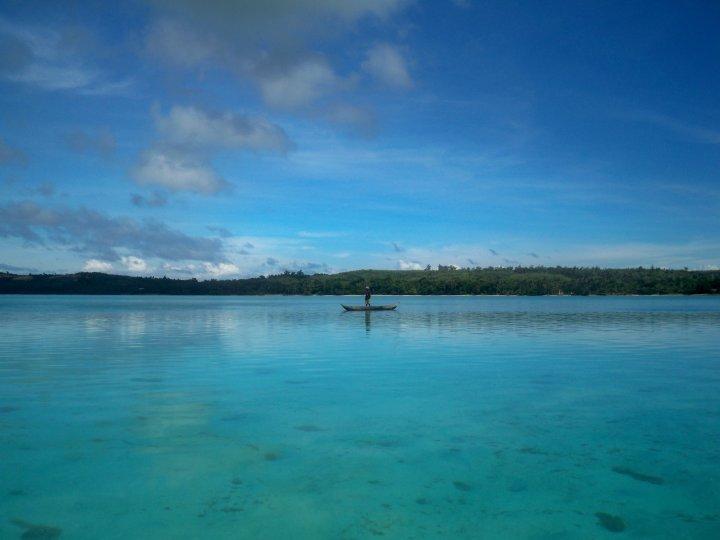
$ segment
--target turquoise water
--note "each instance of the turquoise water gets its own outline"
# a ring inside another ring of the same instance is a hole
[[[0,297],[0,538],[166,538],[519,538],[523,539],[622,538],[720,539],[720,298],[426,297],[376,298],[377,303],[399,302],[398,312],[341,313],[341,297],[35,297]]]

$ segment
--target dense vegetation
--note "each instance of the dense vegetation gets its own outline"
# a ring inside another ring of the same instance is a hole
[[[442,266],[437,270],[394,271],[390,270],[362,270],[333,274],[306,275],[301,272],[287,272],[277,275],[231,280],[206,280],[123,276],[98,273],[23,275],[0,273],[0,293],[35,294],[155,294],[184,295],[343,294],[360,294],[366,284],[371,284],[374,294],[502,294],[525,295],[566,294],[582,295],[655,294],[720,294],[720,271],[671,270],[651,268],[615,269],[547,267],[484,268],[462,269]]]

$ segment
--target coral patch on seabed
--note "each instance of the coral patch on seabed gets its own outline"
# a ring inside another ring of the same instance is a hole
[[[636,480],[652,484],[659,485],[664,484],[664,479],[660,477],[644,474],[633,470],[629,468],[625,467],[616,466],[611,469],[615,472],[630,477]]]
[[[52,540],[60,537],[62,530],[58,527],[43,525],[35,525],[19,519],[12,519],[11,523],[21,528],[25,529],[20,538],[24,540]]]
[[[624,531],[626,527],[624,520],[621,517],[602,512],[598,512],[594,515],[598,518],[598,524],[604,528],[609,531],[618,533]]]
[[[453,481],[453,486],[458,490],[467,492],[472,490],[472,486],[469,484],[462,481]]]

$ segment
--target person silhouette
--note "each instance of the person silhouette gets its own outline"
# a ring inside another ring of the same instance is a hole
[[[365,306],[368,307],[370,306],[371,292],[371,290],[369,286],[366,286],[365,289]]]

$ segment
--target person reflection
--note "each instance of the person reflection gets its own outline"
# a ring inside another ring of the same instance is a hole
[[[365,325],[366,333],[369,333],[371,328],[371,312],[369,311],[365,311],[364,316],[365,314]]]

